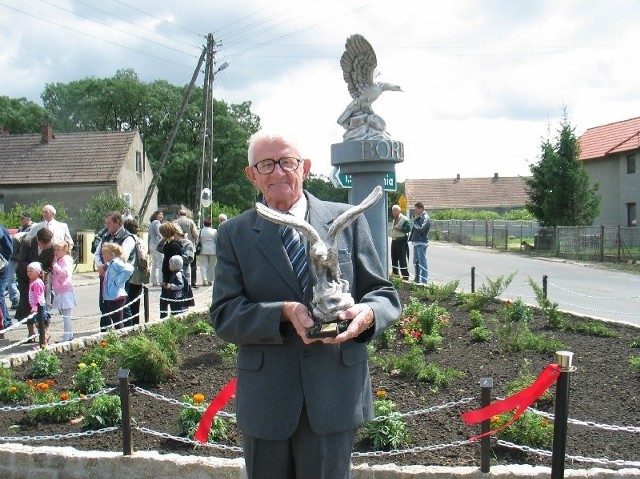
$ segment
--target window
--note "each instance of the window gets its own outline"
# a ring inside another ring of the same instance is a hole
[[[636,203],[628,203],[626,204],[627,210],[627,226],[631,226],[633,227],[637,226],[636,207]]]
[[[142,174],[143,170],[142,155],[140,154],[142,153],[137,151],[136,154],[136,173],[138,174]]]
[[[627,174],[632,174],[636,172],[636,159],[635,154],[628,154],[626,158]]]

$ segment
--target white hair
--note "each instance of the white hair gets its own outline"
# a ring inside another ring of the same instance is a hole
[[[51,212],[54,215],[56,215],[56,210],[54,206],[49,204],[46,204],[42,209],[43,211],[47,210]]]
[[[297,152],[300,158],[300,150],[298,147],[297,142],[278,133],[269,132],[264,130],[259,130],[250,137],[248,148],[248,162],[249,166],[253,166],[255,162],[255,148],[258,143],[262,142],[273,143],[279,141],[287,144]]]

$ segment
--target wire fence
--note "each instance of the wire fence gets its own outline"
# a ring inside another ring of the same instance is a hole
[[[577,260],[607,262],[640,262],[640,227],[600,226],[579,227],[561,226],[553,228],[543,228],[535,221],[477,220],[432,220],[430,238],[437,241],[443,241],[502,250],[522,251]]]

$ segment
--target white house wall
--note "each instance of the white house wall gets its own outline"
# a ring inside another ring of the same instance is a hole
[[[122,196],[127,193],[131,194],[132,214],[137,215],[153,177],[153,172],[147,159],[141,138],[138,133],[132,143],[123,166],[118,176],[118,194]],[[156,187],[145,213],[145,218],[138,218],[140,224],[149,224],[149,218],[152,212],[157,209],[157,187]],[[140,175],[136,171],[136,152],[143,154],[143,160],[144,166],[143,171]]]

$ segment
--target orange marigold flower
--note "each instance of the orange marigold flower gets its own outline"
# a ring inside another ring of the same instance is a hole
[[[40,390],[45,391],[49,389],[49,385],[46,383],[41,383],[43,382],[39,383],[38,383],[36,387]]]
[[[64,392],[65,393],[61,393],[59,396],[62,401],[66,401],[69,400],[70,396],[68,393]]]
[[[376,396],[380,398],[386,397],[387,393],[386,390],[382,389],[377,391],[376,392]]]
[[[205,399],[204,395],[199,393],[197,393],[193,395],[193,399],[194,403],[199,404],[201,404]]]
[[[100,342],[101,347],[105,348],[110,345],[109,344],[108,341],[104,341],[104,340]]]
[[[17,391],[17,387],[15,386],[11,386],[10,390],[11,392],[15,392]]]
[[[547,418],[543,418],[541,422],[542,426],[545,427],[549,426],[550,422]]]
[[[45,382],[50,386],[52,386],[56,384],[56,381],[53,379],[49,379]]]
[[[492,426],[496,426],[499,425],[500,421],[500,417],[498,416],[492,416],[490,419],[490,423]]]

